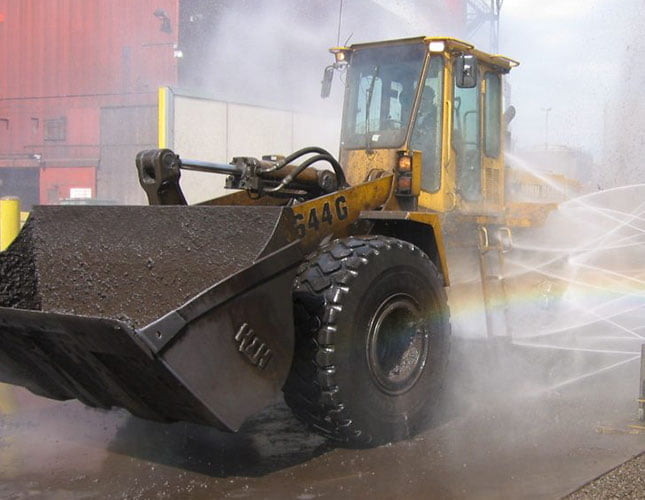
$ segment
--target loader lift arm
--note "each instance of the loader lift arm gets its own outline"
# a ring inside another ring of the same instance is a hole
[[[179,183],[181,169],[228,175],[225,187],[232,189],[244,189],[252,196],[259,197],[265,195],[283,198],[309,199],[348,187],[342,168],[335,158],[326,150],[316,147],[310,147],[299,150],[285,158],[260,160],[250,157],[237,157],[229,164],[183,159],[169,149],[144,150],[135,157],[140,183],[146,194],[151,205],[187,205],[186,200]],[[326,170],[309,168],[319,162],[325,162],[331,166],[332,170]],[[293,165],[292,162],[314,153],[299,165]]]

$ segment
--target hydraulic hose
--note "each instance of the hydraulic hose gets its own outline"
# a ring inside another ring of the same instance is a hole
[[[287,176],[276,188],[272,188],[267,192],[275,192],[281,189],[294,179],[297,175],[317,161],[325,161],[330,164],[337,178],[339,188],[345,188],[349,186],[346,180],[344,173],[340,164],[327,150],[315,146],[311,146],[299,150],[289,155],[277,163],[276,165],[262,172],[272,172],[283,168],[288,164],[307,154],[317,153],[317,155],[301,164],[295,172]]]
[[[282,189],[290,183],[301,173],[307,168],[313,164],[319,161],[326,161],[331,163],[330,159],[333,160],[328,154],[319,154],[306,160],[300,165],[292,172],[288,175],[283,178],[278,186],[264,190],[267,192],[276,192]]]

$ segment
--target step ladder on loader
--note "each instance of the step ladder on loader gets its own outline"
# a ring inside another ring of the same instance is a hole
[[[479,237],[479,249],[480,271],[485,312],[486,316],[487,337],[506,337],[511,341],[512,335],[508,320],[508,304],[507,289],[505,277],[505,260],[504,255],[512,249],[512,234],[509,227],[496,227],[492,235],[487,226],[481,225],[478,227]]]

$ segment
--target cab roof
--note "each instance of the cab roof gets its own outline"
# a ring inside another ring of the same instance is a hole
[[[476,55],[477,59],[500,68],[506,72],[519,65],[519,62],[505,56],[497,54],[491,54],[477,49],[471,44],[453,37],[439,36],[434,37],[422,36],[417,37],[353,44],[348,47],[338,47],[338,49],[343,49],[352,51],[366,48],[405,44],[424,43],[430,46],[431,43],[439,44],[443,43],[443,52],[455,54],[462,54],[464,53]]]

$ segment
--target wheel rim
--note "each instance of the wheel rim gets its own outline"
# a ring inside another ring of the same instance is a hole
[[[421,375],[427,362],[429,349],[429,334],[426,322],[423,317],[416,301],[410,296],[406,294],[397,294],[391,296],[382,302],[370,320],[369,332],[367,342],[367,359],[372,378],[383,392],[393,395],[399,395],[413,387]]]

